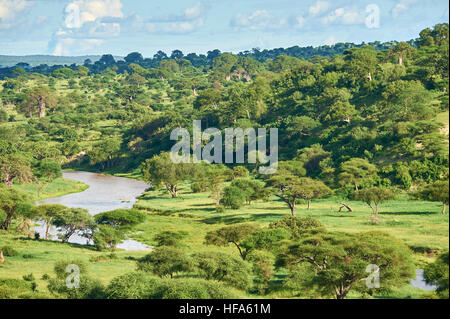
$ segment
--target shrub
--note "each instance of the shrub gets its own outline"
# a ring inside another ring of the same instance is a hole
[[[250,265],[240,258],[221,252],[201,252],[193,255],[194,264],[200,276],[208,280],[216,280],[239,289],[247,289],[250,283]]]
[[[31,282],[35,281],[35,278],[33,274],[31,273],[27,275],[25,275],[23,276],[23,280]]]
[[[326,231],[325,227],[317,220],[313,218],[309,217],[301,217],[285,216],[278,221],[272,222],[268,227],[272,229],[279,228],[283,228],[290,232],[293,238],[299,238],[303,235],[307,233],[317,233]]]
[[[223,196],[222,197],[219,203],[228,208],[234,209],[238,209],[244,204],[245,200],[245,196],[241,189],[233,186],[229,186],[224,188]]]
[[[13,257],[17,255],[18,255],[18,253],[15,249],[10,246],[5,246],[1,249],[2,251],[4,256]]]
[[[167,246],[162,246],[156,248],[149,254],[138,260],[138,270],[152,272],[160,277],[169,276],[172,278],[175,273],[188,271],[191,267],[191,263],[189,259],[183,251],[179,249],[173,247]]]

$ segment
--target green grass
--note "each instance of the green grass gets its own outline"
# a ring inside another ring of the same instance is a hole
[[[20,185],[13,186],[24,191],[28,193],[36,200],[42,200],[48,198],[58,197],[69,194],[74,193],[81,192],[87,189],[89,186],[83,183],[77,181],[61,178],[59,178],[44,186],[41,184],[32,183]],[[42,188],[41,191],[38,197],[38,189]]]
[[[189,253],[207,250],[223,251],[237,255],[237,250],[231,245],[225,248],[205,245],[204,238],[207,232],[230,224],[244,222],[256,222],[265,227],[271,222],[289,214],[289,210],[283,203],[272,198],[269,202],[257,202],[237,210],[227,210],[223,213],[216,213],[213,201],[207,193],[191,193],[189,185],[185,184],[181,186],[180,197],[173,199],[163,191],[151,191],[144,193],[135,206],[148,211],[148,218],[144,223],[138,226],[132,238],[148,245],[155,245],[154,236],[163,230],[184,231],[188,234],[184,242],[184,249]],[[404,240],[415,252],[415,258],[418,269],[433,261],[436,252],[449,249],[449,217],[441,215],[441,207],[440,203],[412,200],[403,197],[380,206],[380,224],[369,223],[370,209],[361,202],[349,201],[348,204],[353,208],[353,212],[337,212],[340,205],[338,199],[332,198],[313,201],[311,209],[306,210],[306,202],[297,206],[297,216],[310,216],[318,219],[330,230],[349,232],[376,230],[384,231]],[[46,282],[40,278],[45,274],[53,275],[53,267],[56,260],[81,259],[89,263],[89,273],[106,284],[114,277],[134,270],[136,266],[134,261],[126,257],[138,258],[149,252],[116,250],[117,259],[108,259],[97,262],[89,262],[93,257],[105,256],[110,252],[97,252],[92,247],[39,240],[32,240],[19,236],[13,232],[0,232],[0,246],[10,245],[19,252],[18,256],[9,258],[0,268],[0,278],[20,278],[30,272],[34,274],[40,291],[46,291]],[[372,298],[423,298],[425,291],[406,285],[386,296],[378,295]],[[272,298],[290,298],[289,291],[275,290],[265,297]],[[65,180],[53,182],[46,193],[62,191]],[[350,294],[348,298],[360,298],[359,294]],[[34,258],[23,258],[23,254],[31,254]],[[261,296],[247,295],[256,298]]]
[[[426,251],[437,250],[445,250],[449,248],[449,220],[448,215],[442,216],[441,211],[441,203],[412,200],[405,198],[385,203],[380,206],[379,224],[374,224],[368,221],[371,214],[370,208],[366,204],[356,201],[346,202],[353,208],[353,212],[342,211],[338,213],[340,205],[338,199],[323,199],[313,201],[310,211],[306,209],[306,204],[297,205],[296,216],[310,216],[319,220],[331,231],[355,232],[375,230],[385,231],[403,240],[413,249]],[[204,248],[199,246],[200,240],[208,231],[229,224],[244,222],[258,222],[264,226],[290,213],[286,205],[282,202],[273,198],[268,202],[261,201],[245,206],[237,210],[227,210],[223,213],[216,213],[213,201],[206,193],[191,193],[188,185],[182,185],[180,196],[174,199],[163,192],[151,191],[144,194],[134,206],[150,211],[150,221],[140,227],[141,234],[134,237],[152,244],[151,237],[162,228],[175,229],[195,229],[186,240],[196,248]]]

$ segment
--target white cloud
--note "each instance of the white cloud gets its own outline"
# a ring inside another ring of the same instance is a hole
[[[355,9],[338,8],[333,11],[323,18],[322,19],[323,24],[342,24],[347,25],[360,24],[364,23],[365,19],[364,13],[359,11]]]
[[[26,9],[31,6],[31,2],[24,0],[0,0],[0,29],[8,29],[17,23],[16,17]]]
[[[79,27],[88,22],[93,22],[97,21],[97,19],[105,17],[122,18],[124,17],[122,10],[122,4],[120,0],[74,0],[66,6],[66,14],[65,27],[70,28]],[[78,23],[73,24],[74,20],[78,22]]]
[[[270,29],[278,29],[286,25],[286,20],[277,18],[268,13],[266,10],[257,10],[252,13],[248,15],[239,13],[234,16],[230,22],[230,26],[235,27],[233,28],[239,29],[246,28],[251,30]]]
[[[411,5],[419,1],[417,0],[401,0],[397,2],[397,3],[393,8],[391,12],[391,13],[394,18],[398,17],[401,12],[404,11],[408,10]]]
[[[293,25],[294,28],[302,28],[304,27],[306,23],[306,19],[302,16],[298,16],[294,18]]]
[[[65,8],[64,22],[59,30],[54,33],[52,39],[49,43],[49,52],[55,55],[70,55],[85,51],[90,50],[103,43],[104,39],[119,36],[121,31],[121,22],[124,18],[121,0],[72,0]]]
[[[316,15],[321,13],[327,10],[329,7],[330,6],[328,2],[324,1],[317,1],[315,4],[309,7],[309,13],[312,15]]]
[[[168,25],[163,27],[163,31],[167,33],[178,33],[180,34],[192,32],[203,25],[203,21],[201,18],[193,21],[175,22],[171,23]]]

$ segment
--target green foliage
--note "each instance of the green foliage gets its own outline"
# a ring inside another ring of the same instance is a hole
[[[440,254],[435,262],[426,266],[424,272],[425,278],[428,284],[437,285],[437,292],[440,298],[447,299],[449,298],[449,251],[444,253]]]
[[[109,225],[113,227],[129,227],[137,225],[144,222],[146,218],[146,213],[142,211],[135,209],[116,209],[116,210],[105,212],[95,215],[95,220],[98,224],[102,224]]]
[[[326,232],[325,227],[316,219],[309,217],[305,217],[283,216],[280,220],[272,222],[269,226],[269,228],[274,229],[278,229],[282,228],[288,231],[291,235],[293,239],[298,239],[308,234],[313,233],[317,233]]]
[[[138,269],[143,271],[152,272],[160,277],[170,276],[172,278],[174,274],[182,272],[186,272],[190,270],[191,266],[191,262],[184,252],[184,251],[174,247],[166,246],[161,246],[153,249],[151,253],[138,260],[138,264],[137,265]]]
[[[0,185],[0,211],[4,213],[0,215],[1,219],[0,218],[1,223],[0,228],[7,231],[10,225],[13,220],[26,215],[29,212],[33,205],[31,199],[28,194],[24,192],[8,186]]]
[[[355,199],[358,199],[366,203],[371,209],[373,214],[372,218],[376,223],[378,220],[378,209],[380,204],[386,201],[395,199],[395,195],[392,190],[388,188],[378,187],[367,187],[362,190],[355,193]]]
[[[233,186],[228,186],[223,189],[223,195],[221,199],[220,200],[220,204],[221,204],[225,207],[233,209],[238,209],[243,205],[245,200],[245,196],[243,192],[240,188]]]
[[[291,246],[278,256],[277,264],[294,269],[292,278],[287,279],[287,285],[301,292],[314,289],[322,295],[333,296],[337,299],[344,299],[350,290],[365,293],[371,294],[375,291],[365,285],[369,274],[365,271],[367,267],[372,264],[379,267],[380,281],[380,291],[386,291],[409,283],[409,278],[413,277],[415,273],[414,263],[411,257],[412,253],[404,243],[385,233],[379,232],[369,232],[354,234],[349,234],[334,232],[329,232],[307,236]],[[294,276],[300,272],[304,273],[302,277]]]
[[[99,225],[98,229],[93,235],[93,240],[94,244],[97,248],[100,251],[104,250],[108,248],[113,250],[121,241],[125,239],[125,235],[124,231],[113,227],[109,225]]]
[[[250,283],[250,272],[251,274],[250,266],[240,258],[221,252],[199,252],[192,256],[195,267],[198,271],[199,276],[208,280],[216,280],[239,289],[243,290],[247,289]]]
[[[241,258],[245,260],[247,252],[243,248],[242,243],[248,236],[259,230],[259,225],[255,224],[245,223],[247,224],[241,224],[226,226],[216,230],[208,232],[205,238],[205,244],[211,245],[222,246],[226,246],[231,243],[235,245],[239,251]]]
[[[157,243],[157,246],[170,246],[177,247],[182,246],[182,240],[188,235],[187,232],[181,231],[165,231],[158,233],[154,238]]]
[[[11,257],[17,256],[18,254],[18,253],[13,247],[9,246],[4,246],[1,248],[1,252],[2,250],[4,256]]]
[[[86,209],[78,208],[69,208],[62,211],[58,212],[56,216],[53,218],[52,223],[54,225],[61,231],[61,234],[58,234],[61,238],[63,242],[67,242],[73,234],[77,232],[81,232],[94,222],[93,218]]]

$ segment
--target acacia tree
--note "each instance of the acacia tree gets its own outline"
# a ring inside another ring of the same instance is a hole
[[[369,232],[354,234],[335,232],[321,233],[303,237],[296,243],[290,246],[278,256],[277,265],[288,268],[291,274],[285,283],[288,287],[305,291],[318,291],[321,296],[332,295],[337,299],[344,299],[351,290],[363,293],[372,293],[373,289],[367,286],[368,281],[373,284],[370,280],[371,271],[367,271],[369,265],[376,265],[379,270],[380,282],[379,291],[384,291],[407,284],[416,272],[411,250],[401,241],[383,232]],[[375,268],[369,268],[373,272]]]
[[[378,222],[378,209],[380,204],[386,201],[395,199],[395,195],[390,189],[381,187],[367,187],[355,194],[355,198],[360,200],[366,203],[370,207],[372,211],[372,215],[371,219],[376,222]]]
[[[37,110],[39,118],[45,117],[46,113],[46,109],[55,105],[56,101],[56,97],[48,87],[38,86],[39,87],[34,87],[27,92],[24,101],[22,102],[21,109],[26,112],[29,116],[31,119],[36,110]]]
[[[255,224],[245,223],[242,224],[227,226],[220,228],[220,229],[208,232],[205,238],[205,244],[210,245],[222,246],[226,246],[231,243],[236,246],[242,259],[245,260],[247,255],[247,251],[245,249],[242,245],[242,242],[249,236],[259,230],[259,225]]]
[[[93,218],[86,209],[78,208],[69,208],[59,212],[52,220],[52,224],[56,226],[61,233],[59,236],[63,242],[68,242],[71,236],[77,232],[82,232],[87,227],[93,223]]]
[[[340,168],[340,172],[338,176],[339,183],[343,186],[349,184],[353,184],[356,192],[359,190],[359,186],[364,183],[368,182],[376,177],[377,173],[377,169],[376,166],[370,163],[366,159],[356,158],[351,159],[342,163]]]
[[[33,208],[33,215],[36,217],[41,219],[45,221],[46,226],[45,235],[45,239],[48,239],[48,235],[50,226],[51,225],[54,218],[61,212],[66,209],[67,209],[67,207],[59,204],[43,204]]]
[[[310,207],[310,201],[315,198],[319,198],[332,193],[331,189],[326,186],[323,182],[305,177],[301,178],[290,174],[281,174],[269,178],[267,185],[273,189],[274,195],[278,197],[286,203],[291,211],[292,216],[295,216],[296,199],[303,199],[308,201],[308,210]]]
[[[11,187],[8,187],[4,185],[0,185],[0,213],[0,228],[7,231],[10,225],[13,220],[21,217],[27,214],[34,204],[28,194],[24,192]]]
[[[12,186],[15,180],[21,183],[26,183],[30,182],[35,179],[30,163],[24,156],[17,154],[8,154],[0,156],[0,177],[3,183],[8,186]]]
[[[445,215],[446,213],[446,207],[449,203],[449,180],[443,181],[437,181],[424,187],[421,191],[416,194],[416,197],[426,200],[441,202],[443,205],[442,214]]]
[[[151,158],[145,161],[142,165],[141,170],[145,181],[152,184],[152,186],[156,187],[163,185],[172,197],[173,198],[178,197],[178,184],[192,176],[192,165],[184,163],[173,163],[170,157],[169,153],[162,153]]]
[[[53,180],[62,176],[61,167],[61,165],[55,161],[51,159],[43,159],[38,165],[36,169],[35,170],[35,174],[40,180],[42,185],[38,189],[38,196],[39,198],[40,193],[44,188],[47,184],[48,184]]]

